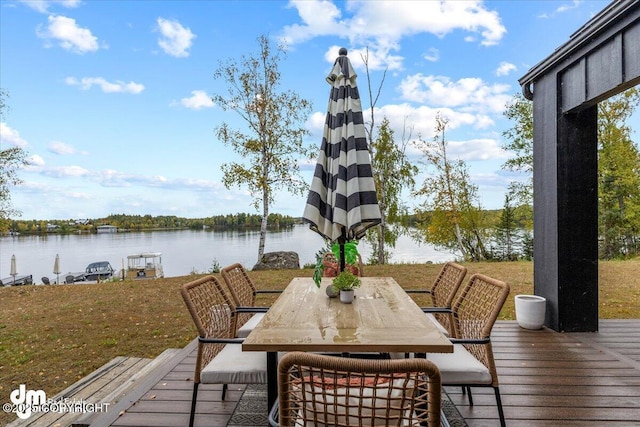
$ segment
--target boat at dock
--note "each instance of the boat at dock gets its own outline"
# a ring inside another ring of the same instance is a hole
[[[14,276],[11,276],[0,280],[0,286],[12,286],[25,285],[29,285],[33,284],[33,280],[32,275],[18,275]]]
[[[110,279],[113,275],[115,271],[108,261],[100,261],[91,263],[86,267],[84,271],[78,272],[69,272],[65,274],[59,275],[58,280],[52,281],[47,277],[43,277],[42,280],[45,285],[50,284],[72,284],[78,282],[99,282],[103,280]]]
[[[108,261],[101,261],[99,262],[95,262],[88,265],[85,270],[84,276],[84,280],[89,281],[98,281],[108,279],[112,277],[114,273],[114,269]]]

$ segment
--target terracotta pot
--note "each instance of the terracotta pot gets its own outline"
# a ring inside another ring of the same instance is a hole
[[[345,265],[345,271],[347,271],[351,273],[356,276],[359,276],[359,268],[353,265]]]
[[[339,266],[335,263],[324,261],[323,264],[324,268],[323,275],[325,277],[336,277],[337,275]]]
[[[337,277],[339,270],[339,264],[327,261],[324,261],[323,264],[324,268],[323,275],[325,277]],[[359,277],[359,268],[353,265],[349,265],[345,265],[345,270]]]

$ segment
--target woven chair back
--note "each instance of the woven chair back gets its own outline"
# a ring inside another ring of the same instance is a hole
[[[510,288],[506,283],[481,274],[474,274],[465,285],[453,307],[454,319],[455,338],[462,339],[480,339],[489,338],[494,324],[510,292]],[[491,341],[484,344],[464,344],[468,351],[484,364],[490,371],[493,378],[493,386],[498,387],[498,378],[492,350]]]
[[[237,307],[254,307],[256,300],[256,288],[243,266],[239,263],[235,263],[222,269],[221,274]],[[253,313],[238,313],[237,320],[237,327],[243,326],[253,315]]]
[[[181,287],[181,293],[189,312],[198,331],[199,336],[203,338],[231,338],[235,337],[236,326],[235,305],[218,281],[214,276],[209,275],[185,284]],[[201,371],[222,349],[225,344],[215,343],[200,343],[198,347],[194,381],[199,384]]]
[[[278,366],[279,396],[279,426],[334,426],[338,427],[355,426],[423,426],[440,427],[441,393],[440,373],[433,363],[425,359],[399,359],[391,360],[346,358],[299,352],[292,352],[284,355]]]
[[[438,276],[434,282],[430,291],[433,307],[451,307],[454,299],[467,273],[467,268],[454,262],[447,262],[442,268]],[[448,330],[452,337],[454,333],[452,313],[434,313],[435,318]]]

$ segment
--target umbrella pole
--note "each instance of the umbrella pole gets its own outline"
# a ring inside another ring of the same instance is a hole
[[[346,233],[344,228],[343,226],[341,235],[338,239],[340,253],[339,262],[339,272],[343,272],[345,269],[345,251]]]

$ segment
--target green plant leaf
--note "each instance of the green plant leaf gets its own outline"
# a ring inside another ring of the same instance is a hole
[[[320,286],[321,281],[324,269],[324,264],[323,266],[322,258],[318,258],[314,269],[313,279],[317,287],[319,288]]]
[[[356,288],[360,286],[361,282],[359,278],[351,273],[347,271],[342,271],[338,276],[333,279],[332,284],[335,290],[348,290]]]
[[[347,241],[344,245],[345,260],[345,264],[356,265],[358,262],[358,258],[357,241]],[[334,243],[331,248],[334,255],[339,263],[340,257],[340,247],[339,243]]]

